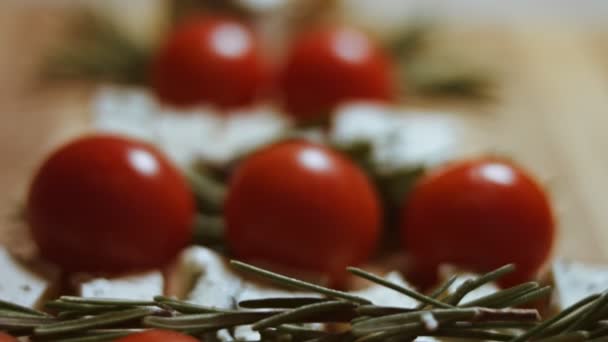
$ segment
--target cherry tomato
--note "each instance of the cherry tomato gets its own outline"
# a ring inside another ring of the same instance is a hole
[[[510,285],[532,278],[550,255],[555,233],[554,221],[548,197],[532,177],[519,167],[508,161],[488,158],[453,163],[427,175],[416,185],[409,197],[403,212],[401,228],[403,243],[413,262],[412,277],[426,285],[435,280],[437,266],[442,263],[448,263],[477,272],[485,272],[509,263],[516,263],[517,270],[503,280],[502,285]]]
[[[143,332],[134,334],[115,340],[115,342],[199,342],[201,341],[191,336],[172,331],[166,330],[150,330]]]
[[[222,108],[249,105],[259,96],[269,79],[268,71],[261,54],[258,40],[251,29],[243,23],[231,18],[213,17],[199,17],[186,21],[175,29],[160,49],[152,65],[151,76],[152,85],[160,100],[166,103],[178,106],[189,106],[201,104],[211,104]]]
[[[284,97],[285,106],[288,113],[303,121],[317,120],[328,114],[335,106],[344,101],[363,99],[367,100],[392,101],[396,99],[396,86],[392,76],[393,64],[388,55],[370,38],[363,33],[352,28],[336,27],[328,27],[305,33],[296,39],[290,51],[285,65],[279,76],[280,87]]]
[[[27,203],[27,218],[33,237],[39,248],[42,256],[69,271],[93,271],[118,272],[159,266],[167,262],[190,241],[195,209],[193,197],[186,182],[178,170],[155,148],[147,144],[122,137],[106,135],[94,135],[78,139],[60,148],[47,159],[38,171],[31,186]]]
[[[15,338],[7,334],[0,332],[0,342],[17,342],[19,341]]]
[[[319,272],[329,276],[332,281],[339,282],[346,266],[358,264],[367,260],[374,250],[380,231],[381,211],[376,193],[364,173],[347,158],[326,147],[303,141],[292,140],[269,146],[253,154],[239,165],[231,182],[225,206],[228,245],[236,258],[247,260],[258,260],[307,271]]]

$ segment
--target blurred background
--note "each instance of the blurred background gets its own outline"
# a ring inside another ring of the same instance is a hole
[[[123,83],[130,87],[142,85],[137,78],[112,77],[116,75],[129,75],[134,65],[118,63],[105,74],[96,74],[96,65],[107,65],[97,53],[81,48],[78,33],[89,32],[84,41],[90,43],[105,37],[98,32],[117,32],[139,51],[152,51],[177,19],[193,11],[226,11],[250,19],[261,34],[268,51],[279,55],[292,33],[319,22],[341,22],[363,29],[388,48],[397,51],[399,66],[404,68],[407,81],[400,107],[456,113],[474,136],[471,140],[478,151],[495,151],[512,157],[536,173],[551,191],[558,213],[561,229],[557,254],[594,261],[608,261],[608,211],[605,206],[608,189],[608,133],[608,42],[608,3],[602,0],[572,1],[394,0],[307,0],[243,0],[229,1],[105,0],[1,0],[0,5],[0,193],[0,215],[8,217],[17,212],[32,172],[50,150],[68,139],[91,129],[91,100],[100,85]],[[52,63],[66,48],[81,51],[73,65],[94,65],[76,77]],[[11,240],[10,223],[1,222],[0,242]],[[127,50],[107,43],[105,47],[118,54]]]

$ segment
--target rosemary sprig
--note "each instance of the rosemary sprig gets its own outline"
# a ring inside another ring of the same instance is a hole
[[[0,328],[20,336],[29,336],[35,340],[62,341],[106,341],[146,329],[157,328],[179,331],[213,341],[219,330],[248,326],[260,334],[261,341],[356,341],[360,342],[412,340],[419,336],[430,336],[484,340],[521,342],[539,338],[548,342],[596,340],[605,339],[608,333],[605,311],[608,307],[608,292],[588,297],[543,322],[535,309],[516,309],[512,307],[547,295],[551,289],[532,282],[515,286],[461,305],[460,300],[470,291],[509,272],[514,266],[508,265],[464,283],[455,293],[439,301],[455,279],[450,279],[429,296],[407,289],[355,267],[348,270],[354,274],[422,301],[417,307],[409,308],[376,305],[367,299],[305,282],[236,261],[231,264],[240,270],[266,278],[282,285],[312,291],[326,297],[293,297],[257,299],[241,301],[235,310],[217,309],[162,296],[147,301],[135,300],[86,298],[63,296],[47,305],[56,312],[52,315],[32,310],[10,303],[0,302]],[[306,325],[307,323],[346,323],[339,332]]]

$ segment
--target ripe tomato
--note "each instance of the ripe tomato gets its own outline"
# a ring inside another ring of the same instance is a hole
[[[245,24],[234,19],[218,17],[198,17],[190,20],[177,27],[157,53],[151,72],[152,85],[160,100],[166,103],[179,106],[189,106],[208,103],[222,108],[244,106],[252,103],[260,94],[268,80],[268,71],[261,54],[258,40],[251,29]]]
[[[555,233],[553,216],[547,196],[531,176],[517,166],[504,160],[485,158],[454,163],[429,174],[414,187],[403,211],[401,231],[404,246],[411,257],[414,266],[412,276],[425,285],[435,280],[437,266],[442,263],[448,263],[478,272],[485,272],[508,263],[516,263],[517,271],[503,280],[502,285],[508,285],[527,280],[534,276],[547,259],[551,251]]]
[[[17,342],[19,341],[15,338],[7,334],[0,332],[0,342]]]
[[[105,135],[94,135],[78,139],[60,148],[47,159],[38,171],[31,186],[27,203],[27,220],[42,256],[69,271],[96,271],[119,272],[158,266],[165,263],[190,241],[195,207],[193,197],[186,182],[178,170],[158,151],[150,145],[122,137]]]
[[[396,97],[396,85],[392,77],[393,64],[388,55],[370,38],[363,33],[351,28],[337,27],[330,27],[308,32],[297,38],[290,49],[287,61],[279,76],[279,81],[287,112],[302,121],[319,119],[328,113],[338,104],[345,101],[360,99],[387,101],[393,101]]]
[[[231,250],[237,258],[245,260],[257,260],[328,275],[334,283],[340,282],[346,266],[365,262],[374,249],[380,233],[381,211],[376,193],[363,172],[345,157],[323,146],[307,142],[294,140],[280,143],[267,147],[253,154],[238,167],[231,182],[225,206],[227,242]]]
[[[134,334],[115,340],[115,342],[200,342],[199,340],[191,336],[172,331],[166,330],[150,330],[143,332]]]

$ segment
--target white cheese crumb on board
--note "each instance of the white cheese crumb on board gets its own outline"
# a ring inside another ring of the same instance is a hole
[[[112,278],[96,278],[81,282],[78,286],[79,295],[83,297],[94,298],[110,298],[123,299],[150,300],[159,295],[164,294],[164,279],[163,274],[159,271],[152,271],[143,273],[135,274]]]
[[[260,106],[245,110],[236,110],[224,113],[211,107],[201,107],[188,110],[178,110],[165,107],[158,103],[152,94],[144,90],[108,87],[104,87],[97,93],[92,106],[94,129],[100,132],[122,134],[141,139],[156,145],[180,166],[186,167],[195,160],[204,160],[216,163],[225,163],[240,155],[274,140],[282,136],[291,124],[288,119],[280,115],[272,107]]]
[[[419,165],[432,166],[451,160],[463,152],[462,137],[465,133],[463,122],[443,113],[405,110],[381,104],[367,103],[352,103],[338,108],[333,119],[333,129],[331,133],[331,140],[337,143],[346,144],[361,141],[369,141],[372,145],[372,156],[376,163],[390,167],[415,166]]]
[[[551,272],[550,276],[554,288],[551,300],[552,307],[557,310],[562,310],[584,298],[590,295],[603,292],[608,289],[608,266],[604,265],[597,265],[571,261],[557,260],[551,266]]]
[[[271,106],[261,105],[229,112],[223,112],[210,106],[184,110],[171,109],[158,103],[152,94],[142,89],[126,88],[116,88],[109,86],[98,91],[92,106],[94,128],[98,131],[129,135],[155,144],[181,166],[186,167],[194,161],[201,160],[221,164],[284,136],[293,126],[293,121]],[[372,142],[374,161],[387,167],[418,166],[433,166],[455,158],[466,152],[464,137],[471,135],[463,121],[448,113],[440,113],[412,110],[370,102],[354,102],[338,107],[334,113],[332,128],[328,134],[329,140],[342,145],[363,140]],[[319,136],[316,131],[312,136],[312,140],[325,142],[326,136]]]
[[[6,248],[0,246],[0,300],[11,302],[27,307],[34,308],[40,308],[43,303],[52,292],[58,279],[58,272],[49,268],[48,275],[43,275],[35,271],[12,256]]]

